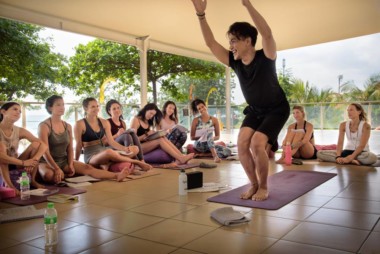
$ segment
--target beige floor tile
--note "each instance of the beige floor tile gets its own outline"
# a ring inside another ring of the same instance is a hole
[[[111,198],[116,198],[124,195],[124,194],[106,191],[96,190],[92,191],[89,191],[85,193],[81,194],[80,194],[79,198],[81,202],[83,202],[87,204],[91,204],[93,202],[99,202],[107,200]],[[102,184],[100,183],[95,183],[95,185],[98,184]],[[114,184],[119,184],[115,182]]]
[[[79,223],[84,223],[93,220],[101,218],[115,213],[120,212],[120,210],[111,208],[94,205],[87,205],[85,206],[79,207],[71,209],[72,210],[65,211],[59,214],[60,218],[71,221]]]
[[[217,194],[219,192],[208,192],[206,193],[188,193],[188,194],[183,196],[177,195],[167,199],[165,199],[165,201],[174,202],[184,203],[192,205],[203,205],[208,203],[207,198],[211,197]]]
[[[286,240],[306,244],[313,245],[347,251],[354,252],[358,251],[361,245],[364,241],[369,233],[368,231],[347,228],[329,225],[314,223],[304,222],[300,224],[283,238],[283,240]]]
[[[202,254],[204,253],[200,252],[184,249],[177,249],[176,251],[169,253],[172,254]]]
[[[110,241],[114,239],[119,238],[123,235],[116,233],[101,229],[91,227],[84,225],[80,225],[75,227],[59,232],[59,241],[57,245],[53,250],[54,252],[61,253],[78,253]],[[27,242],[27,244],[40,248],[44,249],[44,237],[40,237],[40,238]]]
[[[45,252],[45,250],[40,248],[35,247],[25,244],[20,244],[1,251],[2,254],[18,254],[22,253],[33,254],[44,254]]]
[[[110,254],[128,254],[128,253],[132,254],[139,253],[143,254],[148,253],[162,254],[171,253],[177,248],[162,244],[144,240],[132,237],[126,236],[121,237],[101,245],[90,249],[81,253],[82,254],[97,254],[101,253]]]
[[[356,212],[365,213],[380,214],[380,202],[376,201],[370,201],[357,199],[341,198],[336,197],[330,201],[325,205],[324,204],[324,208],[329,208],[343,210]]]
[[[21,242],[5,237],[6,236],[1,236],[0,239],[0,252],[2,252],[1,250],[8,248],[12,246],[18,245]]]
[[[270,238],[264,237],[227,230],[218,229],[199,238],[184,246],[184,248],[204,253],[227,254],[235,253],[244,254],[260,253],[273,244],[277,240]]]
[[[207,205],[203,205],[182,213],[176,216],[172,217],[172,219],[174,219],[188,222],[200,224],[215,227],[220,227],[221,225],[210,217],[211,212],[215,210],[214,206]]]
[[[321,207],[326,204],[326,203],[332,199],[332,197],[330,196],[317,195],[314,193],[308,193],[298,198],[291,202],[291,204],[302,205],[306,206]]]
[[[103,200],[99,202],[93,202],[92,204],[98,205],[101,206],[106,207],[123,210],[127,210],[136,207],[154,202],[155,202],[155,199],[151,199],[131,194],[132,195],[127,194],[129,195],[124,195],[120,197],[112,198],[111,198],[107,200]]]
[[[300,222],[298,221],[280,218],[268,216],[261,215],[256,213],[250,213],[245,216],[251,219],[251,221],[245,224],[239,226],[233,227],[225,227],[222,229],[230,230],[257,235],[274,238],[279,239],[296,227]]]
[[[140,206],[129,210],[136,212],[151,215],[165,218],[169,218],[179,214],[185,211],[195,208],[196,206],[181,203],[177,203],[164,201],[158,201],[153,203],[141,206]]]
[[[174,246],[180,247],[216,229],[213,227],[197,224],[180,221],[176,220],[168,219],[161,222],[133,233],[129,234],[129,235],[140,238],[169,245]]]
[[[316,246],[297,243],[286,241],[281,240],[277,242],[263,253],[264,254],[282,254],[297,253],[301,253],[326,254],[348,254],[353,252],[348,252],[332,249]]]
[[[373,231],[380,232],[380,221],[378,221]]]
[[[363,182],[364,183],[354,182],[338,195],[338,197],[347,198],[354,198],[358,199],[374,201],[379,201],[380,203],[380,187],[379,183]]]
[[[123,234],[127,234],[146,227],[159,222],[163,220],[163,218],[147,215],[137,213],[133,212],[126,211],[124,212],[120,212],[104,217],[100,219],[87,222],[86,225],[87,225],[119,233]]]
[[[256,213],[269,216],[285,218],[286,219],[299,220],[299,221],[303,220],[308,217],[318,209],[317,207],[306,206],[289,204],[277,210],[254,209],[254,213]]]
[[[348,211],[321,208],[305,220],[307,221],[316,223],[320,223],[339,226],[357,229],[370,230],[372,229],[380,217],[379,215],[369,214],[365,214],[365,216],[361,213],[356,213]]]
[[[380,253],[380,232],[372,232],[369,236],[360,250],[359,253],[364,254],[369,254]]]
[[[18,241],[23,242],[31,240],[40,237],[44,235],[44,225],[43,218],[33,219],[29,220],[13,222],[10,223],[0,224],[0,238],[4,237]],[[73,227],[79,225],[73,222],[64,220],[60,217],[58,217],[58,230],[62,230]]]

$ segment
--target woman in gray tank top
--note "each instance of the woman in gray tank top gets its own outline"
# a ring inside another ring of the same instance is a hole
[[[48,150],[41,159],[39,167],[39,172],[45,182],[58,183],[63,180],[65,176],[72,176],[75,174],[88,175],[98,179],[115,179],[118,181],[122,181],[129,173],[128,169],[124,169],[120,173],[116,173],[104,170],[99,170],[88,164],[74,160],[72,140],[73,140],[71,125],[61,119],[65,110],[63,98],[61,96],[53,95],[46,100],[46,108],[51,117],[40,123],[39,128],[39,138],[46,144],[48,144]]]

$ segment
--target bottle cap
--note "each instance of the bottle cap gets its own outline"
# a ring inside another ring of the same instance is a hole
[[[50,202],[47,204],[47,208],[54,208],[54,203]]]
[[[27,176],[27,172],[22,172],[22,176]]]
[[[181,173],[185,173],[185,170],[183,169],[180,170]]]

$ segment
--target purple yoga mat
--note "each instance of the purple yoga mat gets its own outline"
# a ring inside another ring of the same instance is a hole
[[[207,199],[208,201],[233,205],[240,206],[273,210],[278,209],[287,204],[335,176],[337,174],[331,173],[308,171],[295,171],[287,170],[275,174],[268,177],[269,197],[266,201],[262,201],[244,200],[240,198],[240,194],[244,192],[251,186],[248,184]]]
[[[29,200],[21,200],[20,197],[16,197],[7,199],[0,200],[3,202],[9,203],[22,206],[31,205],[47,201],[47,197],[50,195],[42,196],[35,196],[31,195]],[[46,186],[45,187],[46,189],[50,189],[52,190],[59,189],[59,191],[51,194],[51,195],[58,194],[64,194],[75,195],[83,193],[87,192],[85,191],[87,190],[68,187],[67,187]]]

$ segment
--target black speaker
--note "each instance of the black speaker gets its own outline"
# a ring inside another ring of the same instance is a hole
[[[191,189],[204,187],[203,186],[203,173],[199,171],[195,171],[186,173],[187,175],[187,189]]]

